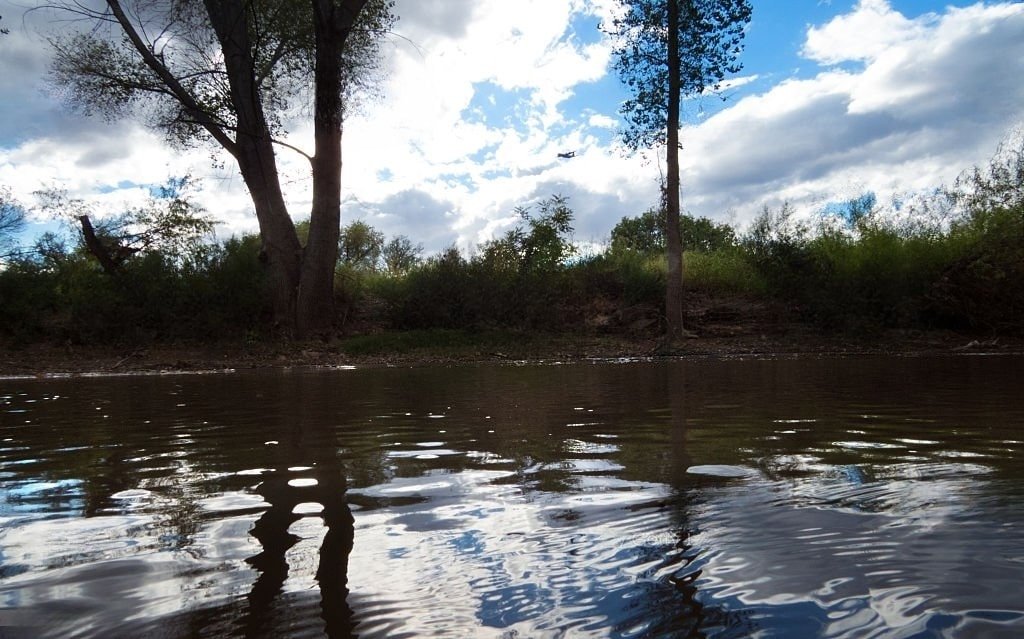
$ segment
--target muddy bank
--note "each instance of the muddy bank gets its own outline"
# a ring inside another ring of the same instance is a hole
[[[1017,338],[995,338],[946,332],[891,332],[869,336],[827,336],[799,327],[729,336],[700,336],[671,345],[653,337],[518,333],[471,333],[421,334],[411,341],[405,333],[382,333],[373,336],[308,342],[204,343],[155,344],[139,347],[52,345],[40,344],[4,349],[0,357],[0,376],[30,376],[66,374],[177,371],[181,372],[307,366],[391,366],[446,365],[477,362],[572,361],[599,359],[678,357],[683,358],[887,355],[902,356],[1024,353],[1024,340]]]

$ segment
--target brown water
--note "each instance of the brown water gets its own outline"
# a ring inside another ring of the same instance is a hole
[[[0,381],[0,635],[70,637],[417,637],[1024,637],[1024,359],[1017,357],[598,363],[573,365],[341,370]]]

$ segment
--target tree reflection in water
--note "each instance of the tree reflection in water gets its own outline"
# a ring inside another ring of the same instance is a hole
[[[912,598],[926,603],[904,611],[907,622],[1018,632],[1024,618],[1015,600],[1021,495],[1019,358],[949,360],[666,362],[599,365],[298,371],[231,375],[11,381],[4,393],[0,430],[0,612],[45,622],[46,636],[174,637],[437,636],[654,636],[683,637],[814,636],[845,627],[882,635],[897,628],[873,609]],[[752,475],[741,479],[686,472],[692,466],[747,467]],[[800,537],[811,526],[831,534],[825,541]]]
[[[285,376],[266,403],[282,424],[281,433],[289,433],[289,440],[275,446],[275,470],[265,473],[255,491],[269,505],[251,528],[250,535],[260,543],[262,551],[246,560],[259,574],[248,596],[249,611],[243,623],[246,636],[265,636],[266,629],[274,627],[289,571],[287,553],[302,539],[289,529],[303,517],[320,516],[326,529],[320,546],[315,576],[320,592],[320,609],[326,635],[332,638],[348,637],[353,635],[353,614],[348,602],[348,567],[354,541],[354,517],[346,500],[347,484],[346,471],[338,455],[342,449],[325,418],[331,414],[326,405],[335,395],[333,390]],[[319,512],[309,508],[311,504],[319,507]]]
[[[316,485],[290,485],[300,473],[276,471],[265,478],[256,491],[270,505],[249,532],[262,546],[261,552],[246,560],[260,573],[249,594],[249,613],[245,622],[246,636],[257,636],[266,628],[273,625],[270,618],[275,614],[275,602],[281,595],[289,570],[286,554],[301,539],[288,529],[303,517],[297,510],[300,505],[314,503],[323,507],[317,516],[322,517],[326,531],[320,547],[316,577],[321,593],[321,614],[328,637],[348,637],[352,631],[352,612],[348,604],[347,570],[354,539],[354,518],[345,499],[346,481],[342,469],[318,467],[301,473],[301,479],[307,481],[316,480]]]
[[[671,566],[671,574],[663,578],[636,582],[637,593],[629,593],[637,599],[637,609],[618,625],[619,630],[626,631],[630,622],[645,623],[643,636],[703,639],[711,635],[718,637],[747,637],[755,633],[757,626],[749,615],[703,601],[697,584],[702,572],[701,552],[690,540],[697,533],[691,520],[691,513],[701,498],[687,469],[694,464],[689,451],[688,434],[688,417],[693,417],[687,404],[687,395],[694,392],[687,384],[686,368],[682,366],[665,366],[656,371],[661,379],[650,379],[650,386],[664,393],[662,401],[650,397],[651,405],[667,405],[668,435],[663,455],[657,457],[658,469],[647,467],[644,472],[659,477],[671,490],[671,496],[662,503],[669,511],[676,538],[674,545],[653,546],[635,561],[640,564],[653,564],[652,574]]]

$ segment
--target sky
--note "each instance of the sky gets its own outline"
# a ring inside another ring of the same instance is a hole
[[[377,96],[363,101],[344,126],[343,224],[359,219],[391,236],[406,235],[432,253],[453,245],[468,251],[517,224],[515,210],[556,194],[566,196],[576,216],[574,239],[584,246],[600,247],[621,217],[639,215],[658,202],[658,183],[664,168],[663,150],[629,153],[619,142],[619,105],[628,96],[612,65],[612,42],[601,30],[617,9],[614,0],[396,0],[397,25],[383,46],[385,72]],[[743,227],[762,209],[788,203],[807,215],[871,191],[881,204],[948,185],[963,170],[991,159],[1000,142],[1024,125],[1024,2],[973,2],[941,0],[754,0],[739,71],[721,92],[685,101],[682,160],[683,211]],[[95,204],[96,214],[113,213],[146,196],[151,186],[188,173],[200,179],[199,201],[218,219],[217,237],[257,230],[250,201],[230,159],[209,146],[185,152],[164,146],[161,136],[130,119],[112,122],[74,112],[48,81],[48,34],[76,26],[21,0],[0,0],[0,24],[11,30],[0,41],[0,182],[31,209],[36,189],[58,187]],[[310,191],[307,162],[292,151],[280,150],[281,169],[293,218],[308,218]],[[294,120],[287,142],[311,150],[311,122]],[[54,225],[33,213],[30,235]],[[558,152],[576,151],[573,159],[559,159]]]

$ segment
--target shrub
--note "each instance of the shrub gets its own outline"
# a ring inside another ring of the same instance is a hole
[[[684,288],[713,292],[741,293],[760,295],[766,292],[766,282],[759,272],[753,267],[742,251],[735,248],[727,248],[710,252],[692,251],[684,253]]]

